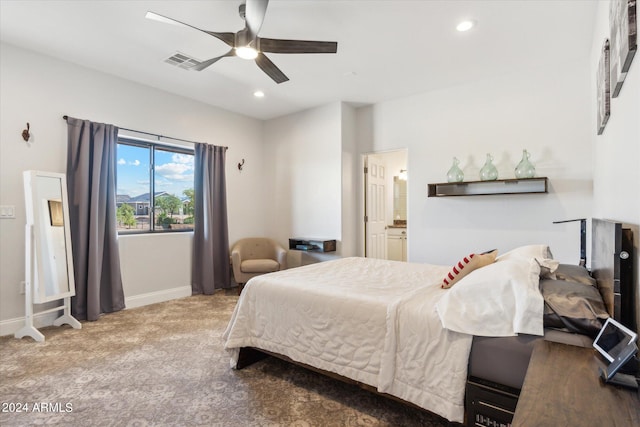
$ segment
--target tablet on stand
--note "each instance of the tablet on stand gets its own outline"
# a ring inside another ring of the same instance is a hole
[[[638,389],[638,383],[635,376],[618,372],[622,367],[635,356],[639,349],[636,344],[637,334],[610,317],[605,323],[603,327],[594,341],[593,346],[610,364],[606,367],[600,369],[600,376],[604,382],[633,389]]]

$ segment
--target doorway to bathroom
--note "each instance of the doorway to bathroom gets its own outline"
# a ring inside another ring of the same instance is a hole
[[[407,149],[372,153],[364,155],[364,238],[365,257],[407,261],[407,181],[408,177],[407,164]]]

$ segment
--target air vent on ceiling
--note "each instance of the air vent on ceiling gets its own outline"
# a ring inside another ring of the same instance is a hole
[[[201,63],[201,61],[182,53],[176,52],[175,54],[163,61],[170,64],[184,69],[188,69]]]

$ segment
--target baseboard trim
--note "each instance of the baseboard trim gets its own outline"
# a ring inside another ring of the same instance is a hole
[[[180,287],[133,296],[129,297],[125,297],[125,304],[127,309],[135,308],[157,303],[190,296],[192,295],[192,290],[189,285]],[[0,321],[0,336],[12,335],[25,325],[25,317],[19,317]],[[53,322],[61,315],[62,309],[60,311],[34,315],[34,327],[41,328],[53,325]]]
[[[125,297],[125,304],[127,309],[135,308],[157,303],[190,296],[192,295],[192,291],[191,286],[184,286],[180,287],[133,296],[129,297]]]
[[[25,325],[25,317],[20,317],[18,318],[8,319],[0,322],[0,336],[13,335]],[[41,328],[53,325],[53,322],[62,314],[62,309],[58,312],[53,312],[41,314],[35,314],[33,318],[33,323],[36,328]]]

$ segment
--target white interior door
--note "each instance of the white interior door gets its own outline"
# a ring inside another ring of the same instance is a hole
[[[386,249],[387,245],[386,238],[386,168],[385,164],[382,158],[378,156],[368,156],[365,171],[366,192],[365,215],[365,221],[366,257],[375,258],[386,259]]]

